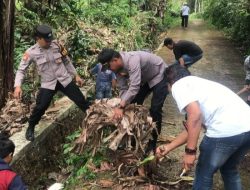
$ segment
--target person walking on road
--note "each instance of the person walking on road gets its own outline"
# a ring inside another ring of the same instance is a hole
[[[149,142],[148,147],[145,153],[149,153],[152,149],[155,152],[158,135],[161,131],[162,117],[162,109],[163,105],[168,93],[166,89],[167,89],[167,82],[164,73],[167,66],[163,59],[151,53],[143,51],[122,52],[118,52],[112,49],[103,49],[98,58],[98,62],[102,63],[104,67],[111,70],[116,73],[117,79],[117,83],[120,94],[121,102],[119,107],[114,110],[114,119],[121,119],[123,115],[123,110],[127,104],[136,103],[142,105],[146,97],[152,92],[153,94],[151,101],[150,115],[152,116],[154,122],[156,122],[158,133],[155,131],[152,132],[153,140]]]
[[[181,25],[183,28],[187,28],[188,26],[189,15],[190,9],[187,3],[184,3],[182,7],[181,8],[181,17],[182,21]]]
[[[53,38],[52,30],[49,26],[45,25],[39,25],[36,29],[35,34],[36,44],[29,48],[25,53],[20,64],[16,74],[15,82],[15,86],[14,96],[17,98],[21,98],[22,94],[21,86],[27,69],[31,63],[35,63],[37,67],[38,73],[41,78],[41,84],[36,101],[36,105],[29,119],[29,125],[26,132],[26,139],[30,141],[34,141],[34,131],[35,127],[39,122],[46,110],[48,108],[53,97],[58,90],[62,92],[72,100],[82,111],[86,111],[89,105],[79,88],[72,79],[74,78],[77,83],[81,86],[83,85],[83,81],[77,73],[74,67],[67,54],[67,50],[56,41]]]
[[[196,44],[193,42],[185,40],[181,40],[177,42],[174,42],[172,38],[166,38],[164,41],[164,47],[165,45],[168,49],[173,50],[174,56],[175,54],[176,63],[178,63],[182,66],[188,67],[190,66],[201,59],[203,56],[203,52],[201,48]]]
[[[158,159],[168,154],[173,150],[182,145],[186,144],[185,153],[183,160],[183,165],[186,171],[190,170],[194,165],[197,153],[198,140],[203,126],[205,129],[205,135],[199,147],[200,153],[196,167],[195,178],[193,186],[193,190],[211,190],[213,185],[213,177],[216,172],[220,170],[224,183],[225,189],[230,190],[242,190],[240,176],[237,169],[240,162],[244,157],[246,153],[250,150],[250,107],[238,96],[232,91],[226,87],[218,83],[190,75],[190,73],[186,68],[182,67],[178,63],[167,68],[166,74],[169,87],[181,113],[187,114],[186,129],[169,144],[163,145],[157,148],[156,152]]]

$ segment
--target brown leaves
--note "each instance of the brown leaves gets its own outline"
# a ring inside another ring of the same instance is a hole
[[[22,103],[17,100],[13,99],[8,99],[6,103],[5,107],[2,108],[0,114],[0,131],[4,131],[12,135],[17,132],[21,131],[25,124],[28,119],[27,114],[29,113],[29,109],[28,106]]]
[[[97,183],[102,187],[105,188],[111,188],[114,184],[114,182],[110,180],[102,179]]]
[[[82,124],[83,129],[81,135],[75,142],[77,151],[82,152],[87,144],[93,149],[93,155],[99,147],[105,143],[111,150],[116,151],[119,146],[123,146],[124,149],[128,150],[132,150],[135,152],[144,152],[145,147],[148,141],[151,137],[151,133],[155,126],[152,120],[149,116],[148,109],[142,106],[133,104],[126,107],[124,111],[124,117],[120,120],[113,120],[113,109],[120,103],[120,99],[114,98],[109,100],[105,99],[96,101],[87,111],[87,115]]]

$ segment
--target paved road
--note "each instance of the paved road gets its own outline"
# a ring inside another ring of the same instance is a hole
[[[215,81],[219,82],[227,86],[236,92],[244,85],[244,81],[243,58],[238,51],[231,42],[224,37],[222,33],[214,29],[208,28],[205,23],[201,20],[194,20],[188,29],[184,30],[181,28],[176,28],[169,32],[167,35],[175,40],[183,39],[193,41],[199,45],[203,49],[204,53],[203,59],[198,62],[190,69],[192,74]],[[181,123],[184,118],[179,113],[173,100],[171,96],[169,96],[164,106],[164,114],[163,129],[162,136],[176,135],[183,129]],[[183,152],[183,148],[181,148],[173,153],[169,156],[176,161],[169,166],[174,174],[179,171],[181,166],[180,164]],[[173,63],[174,59],[172,52],[166,48],[162,48],[156,53],[159,55],[168,63]],[[216,190],[222,189],[221,186],[221,180],[216,182]],[[250,179],[249,174],[243,176]],[[171,168],[175,167],[176,169]]]

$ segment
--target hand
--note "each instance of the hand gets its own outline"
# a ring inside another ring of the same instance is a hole
[[[247,90],[250,90],[250,85],[246,85],[243,87]]]
[[[17,86],[14,91],[14,97],[18,99],[21,99],[22,95],[22,90],[20,86]]]
[[[79,75],[76,75],[75,79],[77,84],[81,87],[82,87],[84,82],[83,81]]]
[[[184,62],[184,64],[180,64],[182,67],[187,68],[185,64]]]
[[[113,113],[114,111],[113,119],[121,119],[123,116],[123,109],[118,108],[114,108]]]
[[[196,159],[196,155],[185,154],[183,160],[183,168],[187,169],[185,170],[188,171],[194,166],[194,164]]]
[[[126,102],[123,100],[121,100],[120,105],[120,107],[124,108],[126,106]]]
[[[157,146],[156,153],[156,157],[159,159],[163,157],[169,153],[171,149],[170,150],[169,144],[164,144],[166,145],[162,145],[158,147]]]

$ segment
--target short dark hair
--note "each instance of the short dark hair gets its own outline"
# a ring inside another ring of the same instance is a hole
[[[191,75],[190,71],[186,68],[182,66],[179,63],[175,63],[177,64],[174,64],[168,67],[165,72],[165,75],[169,84],[172,85],[179,80],[183,78]]]
[[[110,62],[113,58],[119,58],[121,57],[120,53],[114,50],[115,49],[104,48],[99,54],[97,59],[101,64],[105,64]]]
[[[8,135],[3,133],[0,133],[0,158],[2,159],[6,158],[9,154],[14,153],[15,149],[15,145],[12,140],[10,140]]]
[[[173,39],[171,38],[166,38],[164,41],[164,46],[171,45],[174,43]]]

